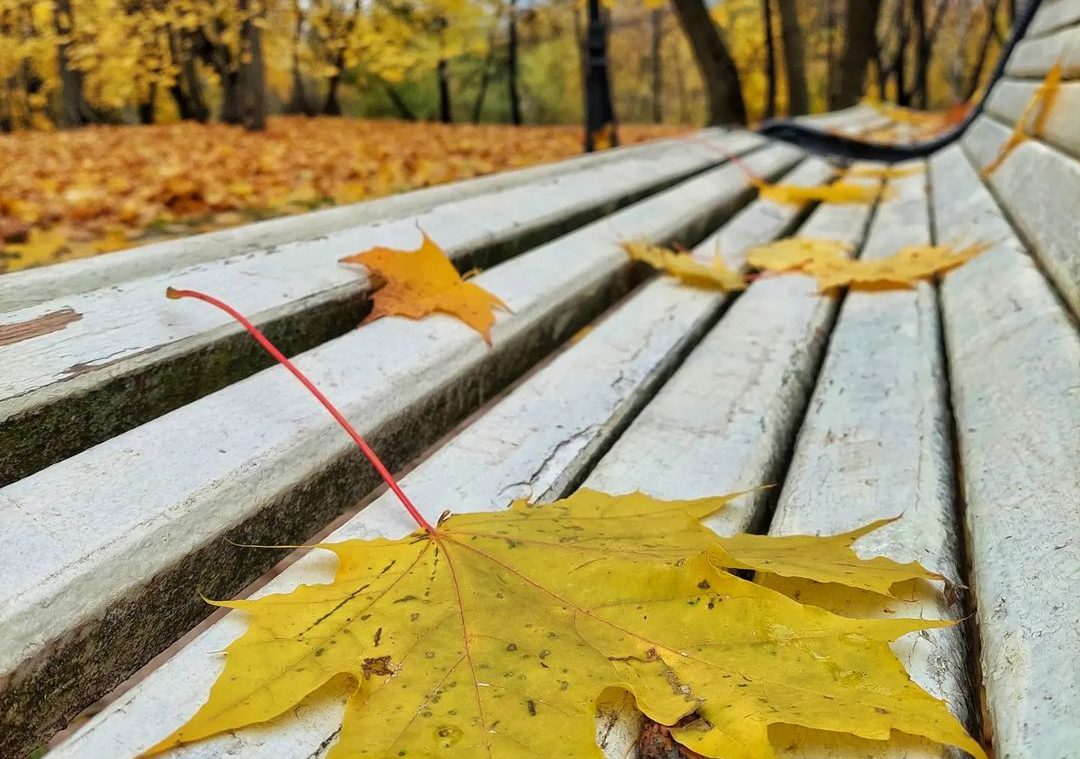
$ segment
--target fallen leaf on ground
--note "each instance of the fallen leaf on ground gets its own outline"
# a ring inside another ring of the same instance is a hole
[[[332,117],[271,116],[265,131],[249,132],[238,126],[190,121],[164,124],[95,126],[55,132],[23,131],[0,135],[0,218],[8,217],[45,231],[56,231],[74,239],[79,231],[90,233],[83,240],[91,245],[119,226],[136,245],[339,203],[350,203],[404,191],[577,156],[581,154],[581,129],[573,125],[446,124]],[[619,124],[619,141],[626,145],[688,132],[687,126]],[[50,260],[27,262],[13,257],[5,264],[11,270],[72,258],[70,249]],[[4,59],[4,43],[0,41],[0,60]]]
[[[364,324],[389,315],[418,319],[435,312],[457,317],[481,334],[487,343],[491,345],[491,329],[495,321],[494,309],[510,310],[498,297],[474,283],[465,281],[443,251],[425,232],[421,245],[416,251],[405,251],[381,247],[377,247],[341,259],[342,263],[359,264],[385,280],[385,284],[372,294],[373,307]]]
[[[803,266],[802,271],[817,278],[819,291],[824,292],[840,286],[858,290],[882,290],[911,288],[920,280],[944,273],[965,263],[986,250],[990,246],[983,244],[974,244],[958,250],[949,245],[905,247],[889,257],[866,260],[849,260],[822,257],[813,260]]]
[[[754,268],[770,271],[781,272],[799,269],[813,261],[826,260],[847,260],[850,256],[853,247],[849,243],[833,240],[814,238],[795,237],[782,239],[750,249],[747,253],[747,263]]]
[[[1051,67],[1043,81],[1037,88],[1014,125],[1009,137],[1000,148],[995,158],[982,169],[981,173],[984,178],[991,176],[1004,162],[1016,147],[1028,139],[1028,128],[1034,136],[1041,136],[1057,97],[1063,73],[1061,63],[1057,62]]]
[[[30,233],[25,243],[6,243],[3,249],[16,255],[16,264],[11,268],[22,268],[28,266],[34,266],[53,262],[57,255],[67,247],[68,239],[64,234],[54,231],[44,231],[35,227]]]
[[[809,579],[821,583],[835,583],[888,596],[893,585],[914,579],[945,582],[947,587],[951,585],[943,575],[929,571],[916,562],[901,564],[885,557],[861,558],[852,550],[853,544],[860,538],[896,521],[892,518],[879,520],[847,533],[829,536],[776,536],[743,534],[718,538],[716,548],[710,550],[709,558],[716,566],[731,569],[748,569],[782,576]]]
[[[812,202],[818,202],[832,204],[862,204],[871,203],[880,197],[887,195],[887,191],[882,191],[878,186],[857,184],[843,181],[834,182],[826,185],[812,185],[772,184],[760,179],[750,180],[758,190],[760,198],[783,204],[802,205]]]
[[[125,232],[120,229],[114,229],[109,231],[101,239],[94,243],[94,247],[96,251],[101,253],[118,251],[132,246],[132,243]]]
[[[569,498],[542,507],[517,502],[504,512],[449,515],[432,532],[420,531],[398,540],[354,540],[319,547],[337,555],[338,569],[332,584],[300,586],[288,594],[219,604],[246,613],[250,628],[228,648],[224,668],[206,703],[190,722],[152,748],[150,753],[278,717],[336,676],[349,675],[355,683],[331,757],[424,757],[450,751],[456,757],[599,759],[593,716],[601,693],[612,686],[630,691],[646,716],[670,726],[694,712],[699,719],[671,731],[678,741],[706,756],[730,759],[773,759],[767,728],[774,724],[791,724],[885,741],[895,729],[961,748],[982,759],[987,756],[940,701],[913,684],[887,643],[904,634],[952,624],[935,620],[843,618],[717,568],[707,557],[719,541],[701,522],[736,495],[665,503],[639,493],[619,497],[582,489]]]
[[[643,262],[660,271],[665,272],[692,286],[725,291],[737,291],[745,289],[746,285],[745,281],[739,273],[728,268],[722,257],[718,254],[707,264],[697,260],[691,253],[681,253],[671,249],[642,242],[629,242],[622,245],[631,259]]]

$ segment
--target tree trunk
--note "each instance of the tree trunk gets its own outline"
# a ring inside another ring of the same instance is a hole
[[[802,31],[799,24],[795,0],[777,0],[781,23],[781,29],[784,52],[785,69],[788,91],[788,115],[801,115],[809,112],[809,94],[805,66],[805,49]]]
[[[398,92],[389,83],[384,80],[380,79],[380,82],[388,98],[401,118],[408,121],[416,121],[416,114],[410,109],[407,103],[403,100]]]
[[[290,97],[286,109],[287,113],[302,114],[309,116],[314,115],[312,107],[305,91],[303,77],[300,64],[300,46],[303,30],[304,16],[299,0],[294,0],[293,8],[296,20],[294,27],[291,61],[292,80]]]
[[[264,61],[261,40],[261,29],[255,18],[246,18],[243,28],[243,37],[248,55],[246,59],[241,59],[241,84],[243,95],[243,124],[248,131],[261,131],[265,129],[267,116],[267,105]],[[241,8],[247,11],[247,0],[241,0]]]
[[[192,119],[205,123],[209,117],[209,110],[202,96],[195,59],[190,40],[174,29],[166,29],[170,54],[173,65],[179,69],[178,74],[168,90],[176,103],[180,118],[184,120]]]
[[[762,0],[763,22],[765,41],[765,68],[767,87],[764,116],[767,120],[776,117],[777,95],[777,80],[776,57],[771,0]]]
[[[437,64],[437,74],[439,94],[439,121],[448,124],[453,122],[448,71],[448,65],[446,59],[440,58]]]
[[[928,101],[928,68],[929,42],[926,15],[925,0],[914,0],[912,5],[913,11],[913,24],[915,28],[915,79],[912,91],[912,99],[914,104],[921,109],[925,109]]]
[[[746,122],[746,111],[735,64],[702,0],[672,0],[681,25],[693,51],[707,93],[708,109],[708,125],[713,126]]]
[[[980,43],[979,51],[975,61],[975,65],[964,91],[964,101],[971,101],[978,89],[988,53],[990,43],[997,25],[996,21],[1000,0],[992,0],[987,10],[988,21],[986,30]]]
[[[825,91],[827,95],[833,92],[835,86],[837,55],[836,49],[837,33],[837,15],[835,11],[835,0],[826,0],[825,18],[826,34],[826,68]]]
[[[909,37],[909,31],[907,23],[905,0],[898,0],[895,15],[895,24],[898,34],[897,51],[891,68],[895,83],[897,104],[905,107],[909,105],[909,99],[907,86],[906,63],[906,56]]]
[[[662,104],[662,69],[661,50],[663,30],[663,10],[657,9],[651,11],[650,17],[651,29],[651,54],[650,58],[651,70],[651,95],[652,117],[654,123],[661,124],[663,119]]]
[[[149,125],[154,123],[156,97],[157,95],[157,83],[151,83],[147,99],[138,104],[138,114],[140,124]]]
[[[585,125],[584,150],[590,152],[600,147],[615,147],[618,143],[608,70],[607,43],[607,26],[603,18],[599,0],[588,0],[589,15],[586,36],[585,102]]]
[[[69,42],[65,41],[57,46],[57,59],[58,71],[61,84],[61,101],[60,124],[65,127],[77,127],[90,122],[90,111],[84,99],[83,88],[83,74],[69,65]],[[66,39],[70,37],[74,27],[74,22],[70,0],[56,0],[55,9],[55,25],[57,34]]]
[[[339,68],[337,73],[333,74],[329,79],[327,85],[327,92],[322,111],[324,115],[338,116],[342,113],[338,95],[341,77]]]
[[[516,4],[516,0],[509,0],[509,13],[507,61],[509,97],[511,123],[515,125],[522,125],[522,119],[518,75],[518,42]]]
[[[881,8],[881,0],[847,0],[846,15],[846,43],[840,62],[837,78],[837,86],[830,99],[830,108],[836,110],[856,105],[862,95],[869,60],[877,51],[876,27]],[[879,56],[878,71],[880,77],[884,71]]]

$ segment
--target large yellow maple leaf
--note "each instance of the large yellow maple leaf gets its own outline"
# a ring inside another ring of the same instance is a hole
[[[377,247],[340,259],[344,262],[363,265],[384,280],[385,284],[373,293],[373,307],[364,324],[388,315],[395,315],[418,319],[433,313],[442,313],[457,317],[481,334],[487,344],[491,343],[491,329],[495,322],[494,309],[508,310],[507,306],[495,295],[475,284],[464,280],[444,252],[425,232],[421,246],[415,251],[405,251],[382,247]]]
[[[150,753],[277,717],[337,675],[350,675],[355,683],[331,757],[426,757],[444,753],[463,758],[602,757],[595,741],[594,715],[600,694],[612,687],[630,691],[644,714],[668,726],[695,712],[694,725],[674,730],[677,739],[703,755],[728,759],[773,759],[768,726],[784,723],[885,741],[894,729],[958,747],[984,759],[984,752],[940,702],[913,684],[887,643],[907,633],[950,624],[928,619],[846,619],[740,578],[722,569],[724,544],[700,522],[735,496],[665,502],[640,494],[613,496],[585,490],[545,507],[518,502],[504,512],[454,515],[400,540],[355,540],[319,547],[337,554],[339,566],[333,583],[303,586],[288,594],[220,604],[246,612],[250,629],[228,648],[225,668],[204,706],[190,722],[152,748]],[[840,535],[816,562],[802,555],[813,539],[772,543],[793,573],[812,570],[843,582],[849,569],[861,573],[861,585],[890,584],[898,575],[897,567],[861,561],[841,549],[854,538]],[[728,541],[726,550],[742,556],[727,563],[754,567],[761,546]]]

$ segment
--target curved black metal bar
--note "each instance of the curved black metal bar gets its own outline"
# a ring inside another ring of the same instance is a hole
[[[756,130],[762,135],[791,143],[815,153],[825,153],[849,159],[894,162],[925,157],[955,141],[983,111],[988,97],[995,83],[1002,77],[1007,63],[1017,44],[1025,35],[1042,0],[1030,0],[1017,18],[1008,42],[999,59],[989,81],[989,85],[977,104],[973,107],[962,122],[948,132],[930,140],[903,146],[872,143],[841,135],[831,134],[809,126],[788,120],[772,120],[764,123]]]

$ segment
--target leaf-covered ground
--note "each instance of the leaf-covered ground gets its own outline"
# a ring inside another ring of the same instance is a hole
[[[354,202],[413,189],[574,156],[581,152],[581,127],[567,125],[553,126],[451,125],[329,118],[273,117],[266,132],[251,134],[230,125],[185,123],[156,126],[92,127],[70,132],[27,132],[0,136],[0,273],[108,252],[161,239],[227,227],[262,218],[302,212],[318,207]],[[621,142],[628,144],[687,131],[684,127],[627,125],[620,129]]]

